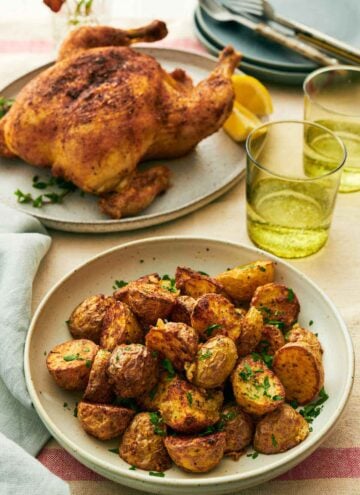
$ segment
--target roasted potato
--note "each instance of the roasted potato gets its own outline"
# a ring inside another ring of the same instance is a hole
[[[305,404],[311,401],[316,397],[323,386],[324,382],[324,371],[321,359],[319,359],[318,354],[314,352],[313,347],[302,341],[291,342],[280,348],[275,354],[273,362],[273,369],[283,384],[286,394],[286,400],[296,400],[300,405]]]
[[[191,326],[191,314],[196,303],[195,299],[189,296],[177,296],[174,306],[170,315],[169,320],[175,322],[181,322]]]
[[[260,342],[263,328],[263,318],[261,313],[255,307],[251,307],[241,321],[241,332],[240,336],[236,342],[237,352],[240,357],[245,356],[249,354],[254,351],[259,342]]]
[[[88,339],[94,341],[95,343],[99,343],[101,331],[102,322],[106,312],[115,302],[114,298],[105,296],[101,294],[99,295],[95,295],[87,298],[74,309],[67,323],[71,334],[75,339],[82,338]]]
[[[233,340],[228,337],[221,335],[217,335],[198,347],[199,349],[195,361],[186,365],[186,376],[189,381],[198,386],[206,389],[220,387],[225,381],[232,371],[237,361],[237,353],[236,346]]]
[[[147,393],[137,397],[136,401],[142,410],[151,411],[158,411],[162,402],[166,396],[168,388],[171,382],[174,377],[170,376],[166,370],[160,373],[159,380],[153,388]]]
[[[272,357],[278,349],[285,345],[286,342],[283,334],[279,328],[273,325],[264,325],[262,331],[261,339],[256,348],[256,352],[264,352]]]
[[[154,325],[158,319],[166,319],[171,312],[175,303],[176,297],[174,294],[158,285],[151,283],[139,283],[129,287],[126,302],[130,308],[145,324]]]
[[[232,457],[236,460],[238,459],[242,452],[241,451],[251,443],[254,431],[254,423],[250,416],[246,413],[236,404],[228,404],[222,409],[220,423],[221,431],[225,432],[226,436],[226,443],[224,451],[225,455]]]
[[[275,271],[275,264],[271,261],[254,261],[256,262],[245,265],[239,266],[224,272],[216,276],[215,279],[222,284],[227,294],[236,301],[241,302],[250,301],[256,288],[268,283],[273,282]]]
[[[303,328],[298,324],[295,324],[290,331],[286,334],[286,338],[287,342],[292,342],[290,343],[298,342],[302,342],[306,344],[311,348],[313,353],[316,355],[319,360],[321,360],[323,352],[320,342],[315,334]]]
[[[133,344],[127,345],[123,344],[116,347],[113,351],[111,355],[107,372],[110,382],[113,386],[117,395],[121,398],[135,398],[150,391],[155,385],[158,379],[158,360],[154,353],[141,344]]]
[[[214,468],[221,460],[224,454],[225,442],[225,433],[221,432],[217,432],[206,436],[167,436],[165,439],[165,445],[168,452],[175,464],[186,471],[191,472],[200,473],[207,472]]]
[[[193,297],[195,300],[205,294],[212,293],[218,293],[227,296],[224,291],[222,284],[209,276],[186,267],[177,267],[175,277],[176,283],[176,287],[180,290],[182,294]]]
[[[223,395],[221,391],[217,390],[210,390],[206,391],[198,388],[184,380],[180,379],[179,377],[175,377],[170,383],[166,395],[162,401],[159,408],[165,423],[176,431],[186,433],[195,433],[215,424],[220,419],[220,410],[223,400]]]
[[[106,312],[102,323],[102,327],[100,339],[100,346],[110,351],[112,351],[118,344],[143,343],[144,339],[143,331],[140,326],[135,316],[127,305],[117,300]]]
[[[234,395],[237,403],[243,408],[245,412],[259,416],[273,411],[283,403],[285,399],[285,393],[284,388],[278,377],[266,366],[262,360],[251,356],[246,356],[239,361],[231,376]]]
[[[186,362],[194,360],[197,352],[198,342],[198,334],[193,328],[183,323],[177,323],[173,322],[165,323],[161,320],[158,320],[156,327],[151,327],[146,336],[146,346],[150,349],[158,351],[161,355],[170,360],[175,368],[182,371]]]
[[[58,386],[67,390],[84,390],[87,385],[92,365],[96,354],[99,348],[93,341],[85,339],[78,339],[65,342],[54,347],[47,356],[46,363],[49,372],[54,379]]]
[[[77,416],[84,430],[89,434],[101,440],[108,440],[116,437],[122,434],[129,424],[136,412],[131,409],[129,409],[112,405],[96,404],[80,401],[77,407]]]
[[[107,374],[107,370],[109,363],[111,353],[100,348],[95,357],[91,369],[86,389],[82,399],[84,400],[97,403],[111,403],[114,396]]]
[[[251,300],[251,306],[255,306],[262,313],[266,324],[276,324],[282,330],[288,329],[296,322],[300,309],[300,304],[293,290],[283,285],[274,283],[270,283],[257,288]]]
[[[241,315],[238,314],[233,304],[223,296],[218,294],[205,294],[198,299],[191,315],[191,326],[198,332],[201,337],[205,340],[216,335],[226,335],[236,342],[239,338],[241,333]]]
[[[136,415],[125,432],[122,439],[119,452],[121,458],[129,464],[141,469],[162,472],[168,469],[171,465],[171,460],[164,445],[164,437],[166,434],[166,427],[163,423],[160,416],[156,413],[143,412]]]
[[[152,274],[145,275],[135,280],[128,283],[124,286],[118,289],[113,293],[113,297],[117,300],[127,303],[129,288],[146,283],[146,284],[150,284],[159,285],[160,280],[160,276],[156,273],[150,273]]]
[[[301,443],[308,435],[309,431],[309,426],[305,419],[295,410],[289,404],[282,404],[279,408],[262,418],[257,424],[254,439],[254,449],[259,452],[265,454],[274,454],[286,451]]]

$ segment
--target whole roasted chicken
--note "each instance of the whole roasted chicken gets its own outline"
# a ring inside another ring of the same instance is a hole
[[[167,35],[166,24],[157,20],[144,27],[126,31],[104,26],[82,27],[70,33],[60,49],[58,61],[26,85],[18,95],[14,104],[0,122],[0,154],[4,156],[17,156],[37,167],[51,167],[52,174],[71,181],[82,190],[100,196],[100,208],[113,218],[134,215],[147,207],[157,195],[169,188],[169,170],[164,166],[154,166],[142,172],[137,171],[138,162],[147,160],[179,157],[189,152],[203,139],[218,130],[231,112],[234,96],[230,78],[239,60],[239,55],[230,47],[224,48],[216,67],[207,79],[194,86],[191,80],[181,68],[168,74],[153,57],[139,53],[128,47],[132,43],[156,41]]]

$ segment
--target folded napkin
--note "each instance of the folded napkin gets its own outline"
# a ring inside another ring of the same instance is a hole
[[[49,248],[51,240],[38,220],[0,204],[0,375],[0,495],[42,495],[47,493],[53,495],[69,495],[69,488],[63,481],[53,475],[32,456],[36,455],[50,436],[33,409],[26,387],[23,368],[23,358],[24,344],[30,319],[32,287],[33,279],[41,260]]]

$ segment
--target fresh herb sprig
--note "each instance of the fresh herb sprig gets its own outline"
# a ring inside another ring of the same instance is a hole
[[[299,412],[304,418],[307,422],[311,424],[314,420],[321,412],[323,408],[323,404],[327,401],[329,397],[324,388],[322,388],[319,393],[319,398],[316,402],[308,404],[302,409]]]
[[[18,202],[22,204],[31,204],[35,208],[40,208],[45,205],[62,203],[64,198],[69,194],[77,190],[77,187],[72,183],[61,178],[51,177],[48,181],[42,180],[37,176],[33,177],[32,187],[39,190],[48,190],[48,188],[57,188],[57,191],[51,190],[49,192],[34,196],[30,193],[25,193],[19,189],[14,192]]]
[[[10,98],[0,97],[0,118],[1,118],[8,112],[15,101],[14,99]]]

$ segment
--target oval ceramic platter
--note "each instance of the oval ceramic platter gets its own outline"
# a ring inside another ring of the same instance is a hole
[[[0,201],[10,206],[15,207],[40,219],[43,224],[49,227],[66,231],[95,233],[133,230],[169,221],[189,213],[207,204],[227,191],[241,179],[245,169],[245,149],[232,140],[224,131],[220,130],[200,143],[193,152],[179,159],[149,161],[144,167],[154,164],[163,163],[171,169],[171,180],[172,186],[164,195],[157,197],[151,206],[136,216],[117,220],[113,220],[101,213],[97,205],[97,197],[85,194],[81,196],[79,190],[67,196],[62,204],[54,204],[45,206],[40,209],[27,204],[18,204],[14,193],[17,189],[38,196],[41,191],[32,187],[32,178],[37,175],[45,179],[50,177],[50,172],[29,165],[19,159],[0,158]],[[136,47],[137,50],[155,57],[165,69],[172,70],[177,67],[181,67],[197,82],[207,77],[215,65],[216,59],[210,56],[171,49],[142,47]],[[21,88],[38,74],[52,64],[48,64],[19,78],[0,92],[6,98],[15,97]]]
[[[98,255],[66,276],[47,294],[34,315],[27,338],[25,350],[25,370],[27,385],[34,405],[40,417],[51,433],[66,450],[82,463],[103,476],[120,483],[143,491],[161,494],[195,495],[230,494],[237,490],[255,485],[273,478],[293,467],[313,452],[330,432],[342,413],[350,394],[353,378],[354,361],[352,343],[345,325],[335,306],[319,288],[293,267],[275,257],[254,248],[213,239],[182,237],[174,238],[162,237],[138,241],[122,245]],[[325,388],[329,396],[320,415],[313,422],[313,430],[304,442],[287,452],[275,455],[260,455],[255,459],[244,455],[237,462],[224,458],[213,471],[205,474],[186,473],[173,466],[162,478],[150,476],[148,472],[139,469],[129,470],[130,466],[109,450],[118,446],[118,441],[101,442],[86,434],[73,414],[73,408],[80,397],[58,388],[47,371],[45,356],[52,347],[71,338],[65,322],[75,306],[88,296],[99,293],[111,294],[115,279],[131,280],[151,272],[173,274],[178,265],[188,266],[214,275],[236,265],[245,264],[258,259],[270,259],[277,262],[276,279],[294,289],[301,303],[300,324],[307,326],[310,320],[314,321],[312,328],[318,335],[324,350]]]

